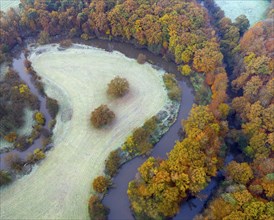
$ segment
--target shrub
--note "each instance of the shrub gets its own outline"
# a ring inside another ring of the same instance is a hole
[[[135,129],[132,136],[133,136],[133,139],[134,143],[138,145],[144,142],[146,142],[149,136],[150,135],[148,131],[141,127],[142,128],[139,128]]]
[[[143,126],[144,129],[147,130],[151,135],[157,127],[157,117],[155,116],[151,117],[150,119],[146,120]]]
[[[132,155],[139,154],[143,155],[144,154],[149,154],[153,146],[149,138],[155,130],[157,127],[157,120],[156,116],[153,116],[145,122],[143,126],[138,128],[133,131],[132,135],[129,136],[125,142],[122,147],[122,150],[127,152]]]
[[[55,120],[57,119],[54,119],[50,121],[48,126],[51,131],[55,126],[57,121]]]
[[[38,42],[38,43],[43,45],[44,44],[50,43],[49,42],[49,33],[45,31],[41,31],[39,35]]]
[[[37,112],[34,114],[34,118],[36,122],[40,125],[44,125],[45,121],[45,119],[43,113],[39,112]]]
[[[49,97],[47,97],[46,102],[46,106],[52,118],[55,118],[59,110],[59,106],[57,100],[53,99]]]
[[[146,142],[146,141],[138,145],[137,146],[138,153],[139,151],[142,156],[144,154],[149,155],[153,147],[153,146],[150,142]]]
[[[0,64],[1,64],[6,60],[5,53],[4,55],[1,51],[0,54]]]
[[[4,158],[5,162],[8,166],[9,168],[17,171],[21,171],[22,169],[23,162],[22,161],[19,157],[18,154],[14,153],[8,153]]]
[[[93,188],[96,192],[101,193],[105,192],[110,184],[110,180],[103,176],[99,176],[95,178],[92,185],[93,185]]]
[[[137,58],[137,62],[140,64],[144,64],[145,63],[147,58],[146,55],[145,55],[141,53],[140,53]]]
[[[27,69],[31,68],[32,63],[30,63],[32,62],[26,59],[24,62],[24,65],[26,68]]]
[[[176,87],[172,88],[172,89],[168,91],[168,97],[172,100],[180,101],[181,96],[181,92],[180,88]]]
[[[119,150],[115,150],[111,152],[108,157],[106,161],[105,162],[105,167],[106,171],[105,169],[106,174],[110,175],[112,177],[116,174],[119,168],[121,162],[121,158],[119,152]]]
[[[72,40],[68,39],[64,39],[66,40],[62,40],[60,43],[60,46],[64,48],[68,48],[68,47],[72,46]]]
[[[35,86],[39,92],[40,94],[45,95],[44,86],[44,84],[40,81],[36,80],[35,82]]]
[[[172,89],[176,83],[175,76],[174,74],[170,74],[166,73],[168,74],[164,74],[163,78],[165,85],[168,90]]]
[[[89,39],[89,38],[88,34],[85,33],[81,35],[81,38],[86,41],[90,40]]]
[[[38,124],[34,126],[31,134],[31,139],[35,140],[36,139],[39,137],[42,127],[42,126]]]
[[[40,133],[43,137],[48,138],[52,135],[51,131],[49,129],[42,127],[40,131]]]
[[[174,100],[179,101],[181,97],[181,90],[179,86],[178,86],[176,81],[175,76],[174,74],[166,74],[163,76],[163,80],[168,91],[168,97],[172,100]]]
[[[0,186],[6,185],[7,184],[11,182],[12,180],[11,175],[6,171],[0,170]]]
[[[29,144],[28,146],[27,140],[27,136],[19,136],[16,140],[15,145],[14,143],[15,148],[21,151],[23,151],[28,148]]]
[[[109,209],[102,204],[101,201],[98,196],[91,196],[89,200],[88,208],[89,210],[90,219],[93,220],[106,220],[107,218],[108,212],[109,214]]]
[[[45,158],[45,153],[40,149],[35,149],[32,155],[31,153],[28,157],[28,162],[32,164],[33,163],[37,162]]]
[[[191,71],[191,69],[189,65],[184,65],[181,67],[181,71],[182,75],[186,76],[190,75]]]
[[[44,150],[48,145],[52,143],[52,141],[51,137],[47,137],[49,138],[43,138],[42,141],[42,146]]]
[[[129,85],[128,81],[124,78],[118,76],[111,80],[111,81],[108,85],[108,89],[107,91],[108,95],[115,97],[122,97],[126,94],[128,93],[129,89]]]
[[[77,36],[77,32],[76,28],[72,28],[69,32],[69,37],[73,38],[73,37]]]
[[[114,112],[113,112],[109,109],[107,105],[102,105],[97,108],[91,113],[91,122],[94,127],[99,128],[101,127],[109,124],[114,120],[115,116]]]
[[[14,132],[10,132],[12,133],[7,134],[4,138],[6,141],[11,143],[15,141],[17,137],[17,134]]]

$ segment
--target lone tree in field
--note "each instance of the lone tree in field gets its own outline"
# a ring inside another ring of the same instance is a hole
[[[107,105],[102,105],[97,108],[91,113],[91,122],[94,127],[99,128],[105,125],[107,125],[111,123],[115,117],[115,116],[114,112],[109,109]]]
[[[118,97],[122,97],[126,94],[128,93],[129,89],[129,85],[128,81],[124,78],[118,76],[111,80],[111,81],[108,85],[108,89],[107,91],[108,95],[118,98]]]

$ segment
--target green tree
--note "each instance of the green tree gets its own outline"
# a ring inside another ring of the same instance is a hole
[[[235,24],[238,28],[240,31],[240,35],[243,36],[243,34],[247,31],[250,26],[250,24],[248,18],[247,19],[246,15],[242,15],[238,16],[235,20]]]

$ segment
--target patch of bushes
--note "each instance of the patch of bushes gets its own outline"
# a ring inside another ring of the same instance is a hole
[[[142,54],[141,52],[139,55],[138,53],[137,62],[140,64],[144,64],[145,63],[147,58],[146,55]]]
[[[3,138],[6,140],[6,141],[11,143],[15,141],[17,137],[17,136],[16,132],[12,132],[8,134]]]
[[[153,117],[147,120],[142,127],[138,128],[133,131],[132,135],[128,137],[125,143],[123,144],[122,149],[132,155],[141,154],[141,155],[145,154],[149,154],[153,146],[150,140],[150,137],[157,127],[157,119],[154,115]]]
[[[6,171],[0,170],[0,186],[6,185],[7,184],[11,182],[12,180],[10,173]]]
[[[143,126],[144,129],[146,130],[151,134],[157,127],[157,122],[158,124],[157,117],[155,116],[151,117],[150,119],[146,120]]]
[[[121,161],[121,157],[118,149],[116,150],[115,150],[111,152],[110,153],[106,161],[105,162],[105,170],[106,174],[112,177],[116,175],[118,171]]]
[[[184,65],[180,67],[181,69],[180,68],[182,75],[187,76],[189,76],[190,75],[192,71],[190,66],[186,64],[187,65]]]
[[[55,118],[59,110],[59,108],[58,101],[52,98],[48,97],[46,99],[46,108],[48,109],[49,113],[53,119],[54,118]]]
[[[28,138],[27,136],[19,136],[16,141],[14,145],[17,150],[23,151],[25,150],[29,147]]]
[[[49,125],[49,129],[52,130],[56,124],[57,120],[56,122],[56,119],[54,119],[50,121],[48,127]]]
[[[30,61],[26,59],[25,61],[24,59],[24,65],[27,70],[31,68],[32,66],[32,65],[31,61]]]
[[[195,102],[200,105],[206,105],[210,103],[211,102],[211,98],[212,94],[210,87],[205,83],[205,76],[202,76],[204,75],[198,73],[194,73],[190,78],[190,80],[196,93],[195,98]]]
[[[36,88],[37,88],[38,92],[42,95],[45,95],[44,86],[43,82],[40,81],[39,82],[37,78],[34,83]]]
[[[42,45],[47,44],[50,42],[50,38],[49,33],[45,31],[41,31],[38,38],[38,43]]]
[[[44,125],[45,123],[45,118],[43,114],[43,113],[38,111],[38,113],[37,111],[34,115],[34,120],[40,125]]]
[[[90,218],[92,220],[106,220],[109,213],[109,208],[105,207],[102,203],[99,197],[94,195],[95,196],[91,196],[89,200],[88,206]]]
[[[34,154],[31,154],[29,155],[27,161],[29,162],[27,163],[33,164],[45,158],[45,153],[40,149],[35,149],[33,153]]]
[[[119,98],[117,97],[122,97],[128,93],[129,91],[129,84],[127,80],[127,79],[117,76],[112,80],[111,81],[108,85],[107,94],[113,97]]]
[[[94,190],[99,193],[103,193],[106,192],[107,188],[109,187],[111,183],[109,179],[104,176],[99,176],[95,178],[92,185]]]
[[[39,137],[42,127],[43,126],[38,124],[34,126],[30,137],[29,139],[35,140],[36,139]]]
[[[109,124],[114,120],[115,116],[114,112],[109,109],[107,105],[102,105],[97,108],[91,113],[91,117],[90,119],[92,124],[95,128],[99,128],[101,127]]]
[[[168,91],[168,96],[171,100],[180,101],[181,97],[181,90],[179,86],[177,84],[177,80],[176,82],[175,75],[173,74],[166,74],[163,76],[163,80]]]
[[[71,41],[73,40],[68,39],[64,39],[66,40],[62,40],[60,43],[60,46],[64,48],[68,48],[71,47],[73,42]]]
[[[22,169],[23,164],[24,164],[20,157],[19,158],[18,154],[14,153],[8,153],[4,158],[5,162],[8,166],[9,168],[13,170],[18,171],[20,172]]]
[[[52,135],[51,131],[46,128],[42,127],[40,131],[41,135],[46,138],[48,138]]]
[[[52,143],[52,141],[51,137],[47,137],[49,138],[43,138],[42,141],[42,148],[45,149],[48,145]]]

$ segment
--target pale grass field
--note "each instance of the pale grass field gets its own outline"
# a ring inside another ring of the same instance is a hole
[[[120,146],[133,129],[142,125],[144,121],[159,112],[168,100],[163,84],[160,71],[155,70],[149,64],[139,65],[135,60],[127,58],[118,52],[109,53],[102,50],[91,48],[87,49],[79,48],[72,48],[65,51],[58,51],[53,47],[47,46],[48,51],[40,55],[32,55],[31,59],[34,68],[43,78],[46,85],[46,91],[48,95],[58,100],[61,105],[61,111],[58,117],[57,125],[54,131],[54,140],[55,146],[48,154],[45,160],[28,175],[18,180],[0,191],[1,207],[0,219],[88,219],[87,201],[91,192],[91,180],[96,176],[102,174],[105,160],[110,152]],[[110,127],[99,130],[94,129],[89,123],[90,112],[99,105],[106,103],[116,114],[116,120]],[[107,83],[117,75],[127,78],[130,84],[130,93],[120,100],[113,100],[107,97],[106,93]],[[63,113],[63,117],[69,108],[74,110],[70,121],[60,119]]]
[[[215,0],[215,1],[225,13],[225,16],[231,18],[233,22],[238,16],[242,14],[246,15],[250,22],[251,26],[255,24],[257,22],[264,19],[265,14],[266,10],[269,5],[270,4],[268,0]]]
[[[5,12],[6,11],[12,7],[16,8],[16,6],[17,8],[20,2],[20,0],[0,0],[0,10]]]

